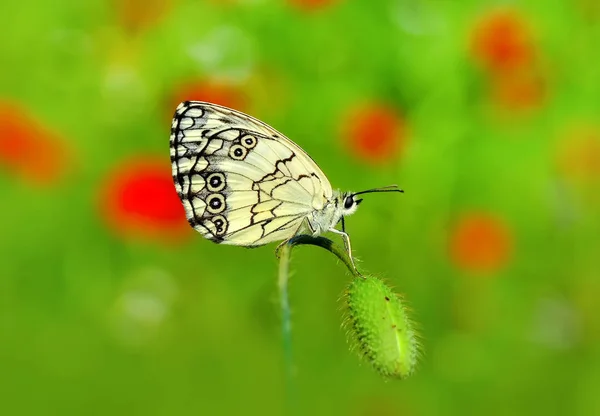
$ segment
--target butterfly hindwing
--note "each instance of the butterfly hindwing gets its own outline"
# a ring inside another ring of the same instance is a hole
[[[307,216],[316,209],[320,209],[327,200],[331,198],[332,190],[328,180],[313,160],[297,145],[269,126],[243,113],[213,104],[193,101],[188,101],[179,105],[174,116],[171,133],[171,156],[173,177],[178,194],[184,206],[188,220],[193,227],[212,241],[234,245],[255,246],[292,237]]]

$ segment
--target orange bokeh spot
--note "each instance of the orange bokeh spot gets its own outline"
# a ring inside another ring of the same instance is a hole
[[[68,165],[68,153],[65,143],[19,107],[10,103],[0,103],[0,163],[9,171],[24,179],[39,185],[47,185],[56,183],[64,174]]]
[[[113,171],[109,174],[102,188],[100,200],[101,211],[108,225],[121,234],[128,236],[154,236],[160,238],[164,237],[170,240],[185,236],[191,229],[188,225],[183,207],[177,195],[173,182],[169,162],[161,158],[147,157],[127,161],[115,167]]]
[[[169,114],[170,116],[178,104],[184,101],[193,100],[209,102],[242,111],[246,106],[246,97],[239,87],[221,83],[206,81],[194,82],[183,85],[177,89],[170,100]]]
[[[350,116],[346,117],[342,133],[349,142],[351,152],[359,158],[371,163],[379,163],[395,159],[404,148],[407,134],[405,122],[393,108],[380,104],[371,104],[351,112]]]
[[[525,67],[533,60],[533,47],[530,33],[524,19],[514,10],[496,10],[484,16],[476,25],[471,37],[472,51],[475,59],[494,72],[505,72]]]
[[[546,93],[545,83],[541,75],[533,71],[526,71],[524,70],[513,73],[496,76],[492,81],[492,95],[495,102],[506,109],[515,110],[526,110],[536,108],[543,104]]]
[[[450,255],[454,263],[461,268],[473,272],[493,272],[504,266],[509,258],[512,246],[512,240],[509,229],[500,219],[485,213],[471,213],[460,219],[453,229],[450,238]]]
[[[113,3],[117,17],[120,23],[124,28],[133,33],[140,32],[159,23],[162,18],[164,18],[173,7],[175,0],[115,0]]]
[[[600,127],[591,126],[579,126],[571,129],[564,139],[559,144],[557,155],[557,162],[559,170],[564,176],[574,182],[585,183],[600,182]]]

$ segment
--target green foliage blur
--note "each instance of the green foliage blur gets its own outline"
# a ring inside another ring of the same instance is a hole
[[[0,6],[0,169],[0,415],[276,415],[280,414],[347,415],[600,415],[600,57],[600,8],[594,0],[507,2],[400,0],[365,2],[342,0],[164,0],[98,0],[71,2],[5,1]],[[325,171],[334,187],[355,191],[397,183],[406,194],[369,194],[346,225],[362,268],[382,277],[407,299],[421,335],[424,353],[416,373],[406,380],[386,382],[347,347],[339,303],[350,276],[331,254],[314,246],[294,249],[290,287],[294,381],[286,382],[286,353],[282,341],[274,245],[253,249],[212,244],[187,227],[181,206],[173,207],[171,190],[156,194],[153,179],[135,188],[125,210],[114,193],[128,166],[151,161],[170,182],[169,131],[174,106],[183,99],[219,100],[269,123],[303,147]]]

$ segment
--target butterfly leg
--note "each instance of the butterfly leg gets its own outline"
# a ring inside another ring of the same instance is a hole
[[[350,239],[348,234],[343,231],[338,230],[332,227],[328,230],[331,232],[341,236],[350,261],[353,269],[355,273],[359,276],[363,275],[357,270],[352,253],[351,244]]]

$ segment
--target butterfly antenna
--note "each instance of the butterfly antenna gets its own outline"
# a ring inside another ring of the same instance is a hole
[[[398,192],[402,193],[405,192],[396,185],[390,185],[388,186],[371,189],[358,192],[351,194],[354,196],[362,194],[370,193],[387,192]]]

